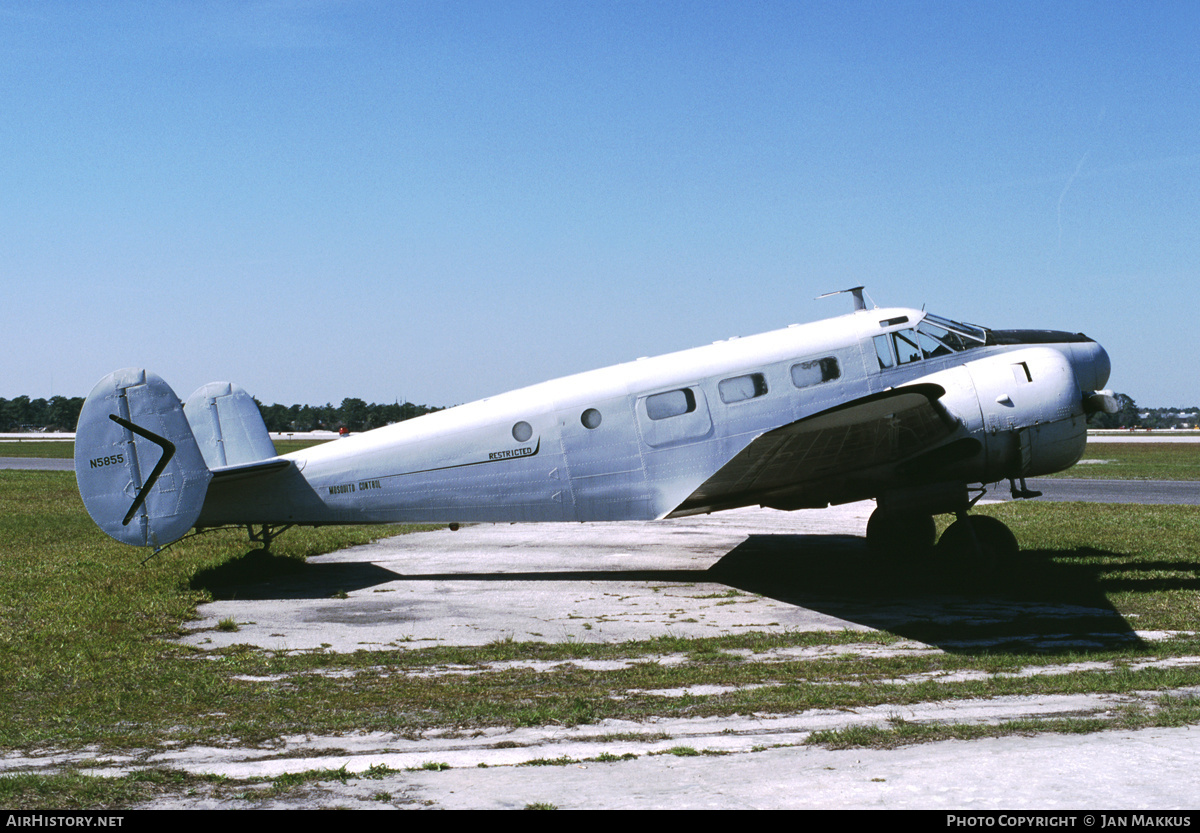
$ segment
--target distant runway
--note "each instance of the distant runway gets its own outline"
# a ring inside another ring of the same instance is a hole
[[[1128,432],[1097,433],[1089,431],[1089,443],[1099,444],[1108,443],[1200,443],[1200,430],[1178,431]]]
[[[1086,479],[1032,479],[1027,482],[1030,489],[1043,492],[1039,500],[1058,502],[1117,503],[1140,504],[1200,505],[1200,482],[1190,481]]]
[[[67,458],[8,457],[0,457],[0,469],[55,471],[71,471],[74,467],[73,459]]]

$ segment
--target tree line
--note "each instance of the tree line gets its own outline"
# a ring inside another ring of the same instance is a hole
[[[437,411],[443,408],[409,403],[377,404],[354,398],[345,398],[338,407],[328,403],[323,406],[264,404],[255,399],[268,430],[272,432],[306,432],[316,430],[338,430],[343,427],[351,431],[363,431]],[[74,431],[84,402],[84,397],[55,396],[48,399],[19,396],[9,400],[0,397],[0,433],[13,433],[27,431]]]
[[[380,404],[367,402],[357,398],[345,398],[339,406],[328,404],[321,406],[297,405],[286,406],[280,404],[264,405],[255,398],[268,430],[272,432],[306,432],[316,430],[338,430],[343,427],[354,432],[369,430],[437,411],[443,408],[411,403]]]
[[[33,399],[27,396],[18,396],[11,400],[0,398],[0,432],[9,433],[33,430],[74,431],[84,401],[84,397],[72,397],[54,396],[48,400],[43,398]]]
[[[1140,408],[1130,396],[1120,393],[1114,394],[1119,410],[1113,414],[1098,413],[1089,416],[1088,425],[1092,428],[1115,429],[1149,429],[1153,430],[1174,429],[1194,429],[1200,425],[1200,407]]]

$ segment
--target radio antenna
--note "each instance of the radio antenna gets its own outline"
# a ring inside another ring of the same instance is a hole
[[[828,293],[818,296],[817,299],[822,299],[836,295],[848,293],[852,294],[855,312],[868,309],[864,297],[864,286],[858,286],[852,288]]]

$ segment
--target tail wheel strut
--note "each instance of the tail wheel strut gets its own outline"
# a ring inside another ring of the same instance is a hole
[[[262,543],[264,551],[268,551],[271,543],[275,538],[292,528],[293,524],[277,525],[265,524],[259,525],[257,534],[255,531],[255,525],[247,524],[246,527],[248,533],[249,539],[252,543]]]

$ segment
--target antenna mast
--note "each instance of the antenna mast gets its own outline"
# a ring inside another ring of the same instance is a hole
[[[816,297],[822,299],[835,295],[848,293],[852,294],[855,311],[867,310],[867,308],[864,296],[864,286],[859,286],[847,289],[824,294]]]

